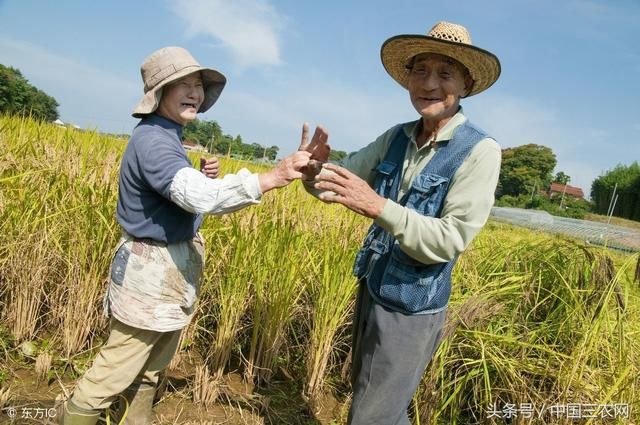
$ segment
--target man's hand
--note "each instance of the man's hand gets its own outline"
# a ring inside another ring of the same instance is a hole
[[[213,179],[218,177],[219,173],[219,162],[216,156],[206,159],[204,157],[200,157],[200,171],[207,177]]]
[[[302,170],[304,180],[310,181],[315,179],[316,175],[321,171],[322,164],[329,160],[330,146],[328,143],[328,133],[324,127],[317,126],[310,144],[308,141],[309,128],[308,123],[304,123],[303,126],[299,151],[305,151],[311,154],[309,165]]]
[[[311,154],[306,151],[298,151],[293,154],[283,159],[270,171],[258,175],[259,183],[261,192],[264,193],[270,190],[288,185],[292,181],[303,177],[301,170],[308,165]]]
[[[336,165],[327,163],[323,165],[323,168],[333,172],[320,174],[316,177],[318,182],[313,186],[317,189],[334,193],[322,193],[319,197],[322,201],[330,203],[338,203],[343,205],[355,212],[370,218],[377,218],[383,211],[386,199],[378,195],[368,184],[368,183],[346,169]]]

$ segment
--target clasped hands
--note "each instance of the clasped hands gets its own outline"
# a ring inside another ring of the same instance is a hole
[[[302,179],[308,185],[320,191],[319,199],[327,203],[339,203],[357,213],[370,218],[377,218],[382,212],[387,199],[381,197],[361,178],[344,168],[337,165],[328,163],[330,148],[328,141],[328,132],[321,126],[317,126],[309,143],[309,125],[305,123],[302,130],[301,141],[298,151],[284,158],[269,172],[258,174],[260,188],[263,193],[272,189],[285,186],[296,179]],[[208,159],[200,158],[201,171],[209,178],[216,178],[219,174],[219,163],[216,156]]]
[[[383,211],[386,199],[380,196],[371,188],[367,182],[345,168],[328,162],[330,150],[327,131],[323,127],[317,126],[310,144],[308,140],[308,126],[305,122],[302,131],[301,143],[299,147],[299,151],[310,153],[308,165],[302,170],[303,180],[322,192],[318,195],[319,199],[327,203],[339,203],[357,213],[370,218],[377,218]]]

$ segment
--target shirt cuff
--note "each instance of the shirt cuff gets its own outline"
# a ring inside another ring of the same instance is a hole
[[[401,226],[402,218],[405,208],[399,204],[389,199],[386,200],[382,213],[373,221],[394,236],[396,234],[395,230]]]
[[[242,178],[243,184],[247,193],[248,194],[255,199],[260,199],[263,194],[261,190],[257,173],[252,173],[248,170],[243,168],[237,174]]]

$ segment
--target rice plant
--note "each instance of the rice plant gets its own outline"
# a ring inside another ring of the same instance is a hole
[[[411,408],[415,424],[504,424],[507,408],[518,408],[519,416],[508,418],[513,423],[573,423],[566,413],[553,417],[549,407],[582,403],[587,406],[629,405],[628,423],[637,423],[640,392],[640,256],[620,254],[561,237],[490,223],[461,257],[455,269],[453,291],[441,344],[424,376]],[[293,391],[300,391],[311,412],[321,411],[323,397],[330,393],[339,405],[332,414],[337,423],[343,422],[348,401],[349,334],[356,284],[350,268],[369,221],[341,208],[323,204],[306,194],[298,182],[283,190],[266,194],[261,204],[221,217],[207,217],[201,230],[206,242],[205,270],[195,319],[183,334],[180,353],[172,367],[195,363],[188,377],[187,393],[202,404],[221,403],[228,409],[242,409],[263,412],[266,422],[287,422],[268,402],[269,397],[243,394],[241,403],[226,393],[230,376],[242,375],[262,392],[285,380]],[[66,129],[20,117],[0,116],[0,314],[3,326],[0,333],[4,356],[0,371],[5,371],[19,344],[40,339],[50,341],[48,354],[30,365],[42,375],[61,362],[75,362],[77,354],[98,348],[107,331],[101,308],[112,252],[121,231],[115,220],[118,166],[126,141],[97,134]],[[235,172],[242,166],[257,172],[265,167],[221,157],[221,173]],[[17,397],[11,384],[1,382],[0,398]],[[527,407],[536,418],[526,419],[523,407]]]

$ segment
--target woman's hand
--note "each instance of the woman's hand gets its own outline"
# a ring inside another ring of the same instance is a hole
[[[264,193],[270,190],[286,186],[294,180],[299,179],[303,177],[302,171],[308,164],[312,153],[305,151],[298,151],[284,158],[270,171],[258,175],[261,193]]]
[[[200,158],[200,170],[206,177],[211,178],[217,178],[219,175],[219,162],[217,157],[215,156],[205,160],[204,156]]]

